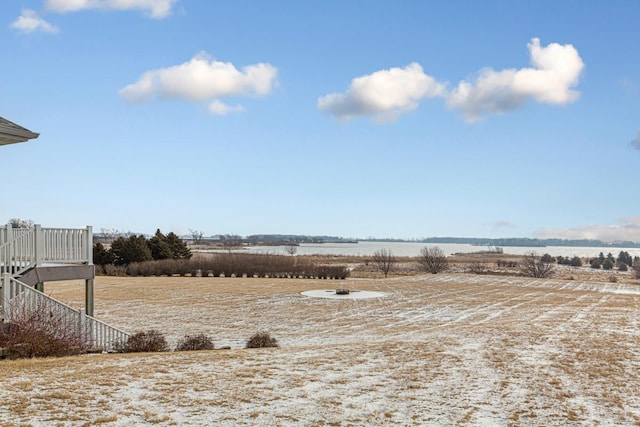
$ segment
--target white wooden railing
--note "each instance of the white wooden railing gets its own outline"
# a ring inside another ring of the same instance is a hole
[[[0,308],[5,322],[10,322],[22,319],[34,319],[38,321],[45,320],[54,326],[57,334],[63,334],[65,338],[77,340],[84,349],[101,349],[108,352],[114,351],[116,346],[120,343],[125,343],[130,335],[120,329],[113,327],[86,314],[84,309],[77,310],[17,280],[9,273],[4,273],[1,283],[2,287],[0,294]],[[37,316],[42,316],[47,319],[41,319]]]
[[[81,229],[51,228],[42,228],[39,224],[29,229],[15,229],[9,225],[0,227],[0,274],[11,273],[16,276],[29,269],[43,264],[68,263],[83,263],[92,264],[92,245],[93,235],[91,226]]]
[[[0,247],[0,274],[9,273],[17,275],[36,265],[35,233],[35,229],[22,229],[12,230],[9,226],[1,232],[3,243]]]

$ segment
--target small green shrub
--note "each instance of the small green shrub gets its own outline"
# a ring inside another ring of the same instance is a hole
[[[602,264],[602,268],[605,270],[612,270],[614,265],[614,262],[610,259],[608,258],[604,260]]]
[[[575,267],[581,267],[582,265],[582,261],[580,257],[575,256],[570,260],[569,265]]]
[[[150,330],[146,332],[139,332],[132,335],[129,338],[126,342],[117,344],[114,349],[117,352],[123,353],[144,352],[160,352],[169,351],[169,348],[166,339],[163,334],[155,330]]]
[[[276,339],[272,337],[268,332],[264,332],[260,331],[255,334],[248,340],[246,344],[246,348],[260,348],[275,347],[279,347]]]
[[[192,336],[186,335],[185,337],[178,341],[175,351],[186,351],[209,350],[214,350],[214,345],[210,338],[203,334],[197,334],[199,335]]]
[[[546,253],[542,255],[541,260],[543,262],[548,263],[552,263],[556,262],[556,259],[549,254],[547,253]]]

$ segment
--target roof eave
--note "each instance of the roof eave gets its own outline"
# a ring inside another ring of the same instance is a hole
[[[29,140],[34,139],[39,137],[39,133],[32,132],[26,129],[5,120],[9,125],[0,124],[0,145],[6,145],[16,143],[24,142]]]

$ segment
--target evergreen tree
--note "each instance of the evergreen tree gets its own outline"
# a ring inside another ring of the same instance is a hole
[[[607,258],[606,258],[602,264],[602,268],[606,270],[610,270],[613,268],[614,264],[614,263],[611,259]]]
[[[178,236],[175,233],[171,232],[166,236],[166,242],[172,253],[172,258],[177,259],[191,259],[192,255],[191,251],[185,242]]]
[[[140,262],[147,261],[152,259],[151,251],[147,240],[143,235],[137,236],[133,235],[128,238],[120,237],[112,243],[110,251],[113,257],[113,264],[118,265],[127,265],[134,262]]]
[[[628,252],[624,251],[621,251],[618,256],[617,260],[618,264],[626,264],[627,266],[631,266],[633,262],[633,260],[631,256]]]
[[[167,241],[167,238],[158,228],[155,234],[149,241],[149,246],[151,250],[151,255],[154,260],[158,260],[174,258],[174,253]]]
[[[574,267],[578,267],[582,266],[582,261],[580,257],[575,256],[570,260],[569,264]]]
[[[99,265],[105,265],[112,264],[114,259],[111,251],[106,249],[102,243],[98,242],[93,247],[93,260],[94,264]]]

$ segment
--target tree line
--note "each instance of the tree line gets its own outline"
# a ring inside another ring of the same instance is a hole
[[[135,263],[156,260],[179,259],[191,259],[192,253],[187,244],[178,236],[172,232],[165,235],[158,228],[155,235],[149,239],[142,235],[132,235],[128,237],[120,236],[113,241],[108,249],[100,242],[93,245],[93,256],[94,264],[103,266],[108,265],[125,266]]]

